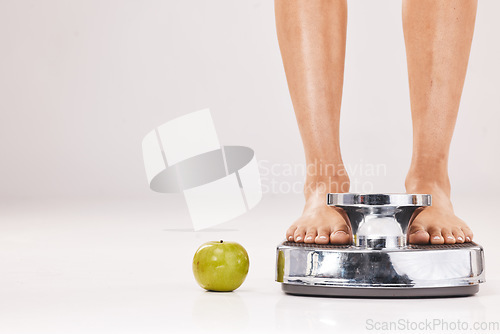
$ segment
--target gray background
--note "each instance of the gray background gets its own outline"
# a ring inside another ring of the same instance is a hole
[[[1,158],[0,196],[4,198],[141,197],[153,196],[147,185],[141,154],[141,140],[148,131],[172,118],[210,106],[221,143],[251,146],[266,165],[278,164],[276,170],[281,173],[287,164],[303,164],[303,150],[289,97],[275,33],[273,4],[272,0],[160,1],[48,1],[2,0],[0,4],[0,149]],[[371,176],[356,172],[351,178],[358,183],[370,183],[375,191],[404,192],[403,184],[411,154],[411,124],[400,1],[357,1],[349,2],[349,19],[342,127],[342,149],[348,166],[385,165],[386,174]],[[499,78],[500,72],[499,22],[500,1],[482,0],[479,5],[476,29],[462,103],[451,154],[450,169],[454,194],[469,196],[481,192],[495,193],[500,180],[497,170],[500,162],[498,155],[500,110]],[[272,179],[283,183],[300,182],[303,175],[277,176]]]

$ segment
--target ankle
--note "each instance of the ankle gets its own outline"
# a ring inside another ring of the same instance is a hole
[[[429,193],[431,194],[437,191],[441,191],[449,196],[451,188],[449,178],[447,174],[434,173],[431,171],[425,171],[421,173],[416,173],[410,171],[407,176],[405,180],[405,188],[408,193]]]
[[[350,181],[344,165],[341,159],[334,159],[324,160],[315,158],[313,159],[307,159],[306,170],[306,180],[304,186],[304,194],[306,199],[316,197],[323,198],[328,193],[348,192],[350,187]]]
[[[304,194],[307,198],[313,196],[323,196],[328,193],[341,193],[348,192],[350,187],[350,180],[347,174],[343,175],[323,176],[320,177],[316,176],[308,176],[305,183],[304,188]]]

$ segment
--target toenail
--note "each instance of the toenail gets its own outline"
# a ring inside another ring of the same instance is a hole
[[[312,236],[308,236],[307,238],[306,236],[306,240],[312,240],[313,239]]]
[[[466,237],[466,241],[469,242],[471,241],[470,237]]]
[[[318,238],[323,239],[327,239],[327,237],[325,236],[321,236]]]
[[[302,236],[301,238],[300,236],[295,239],[298,241],[302,240]]]
[[[337,231],[334,233],[335,235],[340,233],[344,234],[348,234],[345,232],[340,230],[338,231]]]
[[[457,240],[462,241],[463,241],[463,239],[460,235],[458,238],[457,236]]]
[[[434,236],[433,238],[434,240],[438,240],[442,238],[439,236]]]
[[[293,236],[289,236],[288,240],[290,241],[293,240]]]
[[[453,236],[447,236],[447,239],[451,239],[450,240],[455,238],[451,237]]]

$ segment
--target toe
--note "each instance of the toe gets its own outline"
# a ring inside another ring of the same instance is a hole
[[[473,237],[473,233],[471,229],[467,227],[463,227],[462,230],[464,234],[465,238],[465,242],[472,242]]]
[[[408,233],[408,242],[412,244],[428,244],[429,242],[430,236],[423,225],[414,222],[410,225]]]
[[[315,240],[317,235],[317,230],[315,228],[311,228],[309,229],[308,229],[306,234],[305,237],[304,242],[307,243],[314,243]]]
[[[294,234],[297,228],[295,225],[293,225],[287,230],[286,235],[286,240],[289,241],[294,241]]]
[[[441,229],[437,228],[430,228],[428,232],[430,235],[430,243],[433,244],[442,244],[444,243],[444,239],[441,232]]]
[[[430,239],[430,237],[429,233],[422,228],[421,229],[415,230],[410,232],[409,237],[409,243],[414,244],[428,244]]]
[[[456,240],[451,231],[451,230],[444,228],[443,227],[441,234],[442,232],[443,239],[444,237],[444,242],[447,244],[453,244],[457,241]]]
[[[334,229],[330,236],[330,240],[332,244],[346,244],[350,242],[350,238],[349,231],[347,225],[343,224]]]
[[[463,232],[460,228],[455,228],[452,233],[456,241],[456,243],[464,243],[465,241],[465,236]]]
[[[316,238],[315,243],[320,244],[325,244],[329,243],[329,229],[325,228],[322,228],[318,229],[318,235]]]
[[[300,227],[298,227],[295,232],[294,235],[294,241],[297,242],[303,242],[305,237],[305,232],[306,232],[304,228]]]

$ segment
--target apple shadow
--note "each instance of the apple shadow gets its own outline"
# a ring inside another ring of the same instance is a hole
[[[245,303],[238,293],[233,291],[229,292],[222,292],[204,291],[195,299],[192,310],[192,321],[197,327],[204,331],[221,333],[230,332],[238,332],[248,327],[249,319],[248,309]]]

